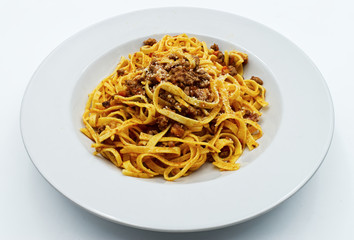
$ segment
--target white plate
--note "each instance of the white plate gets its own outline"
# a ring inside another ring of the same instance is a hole
[[[245,18],[227,13],[197,8],[161,8],[135,12],[114,17],[94,25],[78,33],[61,44],[44,60],[32,78],[23,99],[21,114],[21,127],[24,143],[33,162],[45,179],[64,195],[88,211],[115,222],[139,228],[163,231],[191,231],[212,229],[242,222],[257,216],[273,208],[288,198],[306,183],[319,167],[329,148],[333,131],[334,114],[330,95],[324,79],[309,58],[297,47],[283,36],[260,24]],[[260,146],[251,152],[246,151],[240,160],[242,167],[238,172],[221,172],[209,165],[187,177],[171,182],[165,182],[162,178],[142,179],[123,176],[121,170],[101,158],[92,155],[91,142],[79,132],[82,115],[87,96],[98,83],[113,70],[121,56],[138,50],[143,40],[152,36],[158,38],[164,34],[186,33],[207,42],[208,46],[215,42],[224,50],[236,49],[249,53],[249,63],[246,68],[246,76],[259,76],[264,80],[267,91],[266,99],[270,104],[269,108],[264,109],[261,124],[265,135],[259,140]]]

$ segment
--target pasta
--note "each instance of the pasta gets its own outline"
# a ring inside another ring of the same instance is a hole
[[[247,54],[233,50],[221,52],[216,44],[208,48],[205,43],[194,37],[188,37],[185,33],[175,36],[166,35],[158,42],[154,39],[148,39],[138,52],[129,55],[129,59],[122,57],[112,74],[102,80],[89,96],[82,119],[85,127],[80,130],[95,143],[91,145],[96,150],[94,154],[100,154],[121,169],[124,175],[145,178],[150,178],[161,175],[169,182],[190,174],[207,162],[211,162],[221,170],[237,170],[241,167],[237,160],[247,146],[250,151],[258,146],[257,139],[264,135],[258,121],[262,114],[260,110],[269,104],[265,101],[265,91],[262,80],[257,77],[243,79],[243,67],[248,61]]]

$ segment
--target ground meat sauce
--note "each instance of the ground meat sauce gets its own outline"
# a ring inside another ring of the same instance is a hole
[[[230,151],[228,147],[223,147],[220,152],[219,155],[219,157],[224,158],[225,158],[229,155],[229,151]]]
[[[161,131],[165,129],[166,129],[166,128],[169,124],[169,118],[163,115],[159,115],[156,119],[156,122],[158,126],[159,130],[161,130]]]
[[[186,95],[190,96],[202,101],[212,102],[214,97],[210,89],[210,83],[211,77],[204,69],[200,67],[200,60],[198,56],[193,56],[196,64],[192,67],[188,60],[175,54],[171,54],[167,57],[174,61],[167,63],[160,63],[157,59],[153,58],[147,68],[143,70],[143,74],[133,79],[125,81],[126,89],[127,90],[118,95],[127,97],[137,95],[144,95],[146,98],[145,86],[142,82],[148,81],[150,89],[153,93],[158,84],[163,81],[167,81],[181,88]],[[185,107],[176,100],[173,94],[161,89],[159,95],[160,98],[166,101],[171,105],[167,106],[163,106],[164,108],[190,118],[196,118],[205,116],[202,110],[193,106]],[[158,131],[156,130],[163,131],[170,123],[172,126],[169,133],[177,137],[182,137],[184,133],[183,125],[179,124],[165,116],[157,113],[155,123],[156,129],[145,130],[148,134],[156,133]],[[210,48],[214,50],[214,54],[217,58],[217,62],[224,66],[221,74],[229,74],[233,76],[237,75],[234,59],[230,58],[228,66],[225,66],[224,55],[219,49],[218,45],[214,43]],[[154,39],[150,38],[144,41],[144,45],[153,46],[157,41]],[[244,115],[248,118],[258,120],[258,116],[248,112]],[[125,74],[124,70],[118,70],[116,75],[121,76]],[[252,79],[259,83],[261,80],[253,76]]]
[[[217,57],[216,62],[220,63],[220,64],[224,65],[224,55],[221,51],[217,51],[216,54]]]
[[[144,87],[141,82],[142,79],[141,78],[137,78],[132,80],[127,80],[125,83],[127,88],[128,96],[141,95],[145,95],[145,92]]]
[[[232,77],[233,76],[237,75],[237,71],[235,66],[229,65],[228,67],[229,73]]]
[[[219,51],[219,46],[218,45],[214,43],[210,48],[214,50],[215,51]]]
[[[229,66],[224,66],[222,69],[222,73],[223,75],[227,74],[231,74],[229,75],[233,76],[237,75],[237,71],[236,67],[232,65],[227,65]]]
[[[125,71],[124,69],[120,69],[117,71],[117,75],[120,76],[124,75]]]
[[[185,131],[184,132],[183,125],[176,123],[174,123],[171,128],[170,132],[173,136],[174,135],[178,137],[182,137],[183,136]]]
[[[150,81],[150,87],[152,87],[152,92],[157,84],[162,81],[167,81],[181,88],[187,96],[198,98],[196,99],[210,102],[213,101],[213,96],[210,90],[210,75],[203,69],[199,66],[200,60],[198,56],[193,56],[195,60],[195,66],[192,68],[187,60],[179,58],[176,55],[172,54],[168,57],[174,61],[170,63],[159,64],[156,60],[152,61],[149,67],[149,70],[146,75],[146,79]],[[195,118],[199,116],[205,116],[201,110],[191,106],[187,108],[178,102],[171,93],[161,90],[159,96],[171,104],[170,109],[184,116]]]
[[[258,84],[263,85],[263,81],[258,77],[253,76],[252,75],[251,80],[253,80],[258,83]]]
[[[246,119],[249,119],[255,122],[258,122],[260,117],[260,116],[256,114],[251,112],[252,111],[247,110],[246,111],[243,117]]]
[[[210,101],[210,98],[211,94],[207,88],[198,88],[193,91],[191,91],[191,95],[194,97],[195,97],[200,100],[205,101]]]
[[[152,38],[150,38],[148,39],[143,42],[145,44],[143,45],[147,45],[151,46],[155,44],[156,42],[157,44],[157,40]]]
[[[186,115],[186,116],[194,118],[198,116],[202,115],[202,111],[200,109],[190,106],[187,108],[183,110],[185,111],[183,111]]]
[[[110,105],[110,101],[104,101],[103,103],[102,101],[102,106],[106,108],[108,108]]]

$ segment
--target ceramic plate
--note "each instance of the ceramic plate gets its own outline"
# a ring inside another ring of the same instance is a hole
[[[23,100],[21,114],[21,131],[27,151],[38,170],[51,185],[68,198],[85,209],[111,221],[139,228],[162,231],[192,231],[213,229],[239,223],[255,217],[273,208],[291,196],[307,182],[319,167],[327,152],[332,138],[334,117],[330,94],[323,78],[313,63],[298,47],[278,33],[259,23],[236,15],[212,10],[193,8],[161,8],[134,12],[114,17],[94,25],[76,34],[61,44],[44,60],[30,81]],[[249,62],[245,69],[245,77],[258,76],[262,78],[267,92],[266,99],[270,106],[264,109],[261,124],[265,135],[258,141],[260,146],[252,151],[245,151],[239,160],[241,167],[239,171],[222,172],[208,164],[193,174],[173,182],[167,182],[161,178],[141,179],[124,176],[120,170],[104,159],[92,155],[91,141],[81,134],[79,130],[82,126],[81,118],[88,95],[103,78],[111,73],[120,58],[138,50],[144,40],[150,37],[160,39],[163,35],[185,33],[206,42],[208,46],[217,43],[223,51],[235,49],[249,54]]]

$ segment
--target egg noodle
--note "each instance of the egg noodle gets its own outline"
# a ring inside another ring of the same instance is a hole
[[[205,42],[200,41],[196,38],[182,34],[177,36],[166,35],[159,42],[141,47],[140,51],[129,55],[129,59],[122,57],[112,74],[102,80],[89,96],[82,119],[85,126],[80,131],[93,141],[92,147],[96,149],[95,154],[100,154],[121,169],[124,175],[145,178],[150,178],[161,175],[167,180],[171,181],[190,174],[198,169],[206,162],[211,162],[221,170],[236,170],[241,167],[237,160],[247,146],[250,151],[258,146],[256,140],[260,138],[263,133],[258,121],[261,114],[260,109],[268,104],[265,100],[265,89],[258,80],[243,79],[243,66],[248,60],[247,54],[233,50],[222,53],[222,62],[218,61],[218,56],[222,52],[207,47]],[[191,70],[197,66],[205,71],[209,78],[208,87],[209,99],[190,96],[182,89],[168,80],[168,75],[164,80],[157,77],[157,83],[152,87],[151,82],[145,78],[151,64],[156,63],[164,65],[171,64],[177,59],[187,62]],[[135,95],[127,94],[128,81],[134,79],[139,81],[143,91]],[[146,131],[152,128],[157,129],[157,116],[167,117],[168,123],[164,130],[152,131]],[[192,117],[183,113],[179,108],[171,105],[179,105],[186,109],[191,107],[199,111],[199,115]],[[171,104],[160,96],[164,93],[168,93],[177,104]],[[179,134],[172,134],[174,125],[178,124],[183,131]],[[236,70],[232,76],[227,66],[232,64]]]

